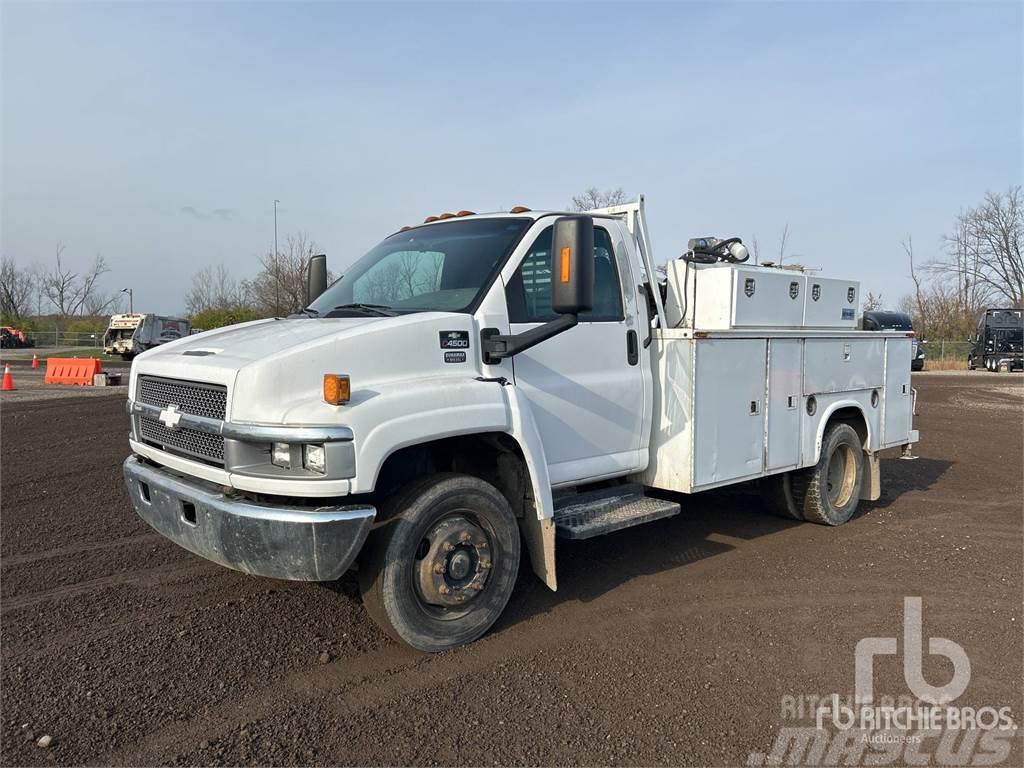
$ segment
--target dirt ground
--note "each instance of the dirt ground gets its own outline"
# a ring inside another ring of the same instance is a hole
[[[786,698],[853,692],[855,645],[865,637],[901,637],[904,596],[923,597],[924,637],[946,637],[962,645],[971,662],[971,681],[958,704],[1011,708],[1016,723],[1024,722],[1022,478],[1023,377],[980,373],[915,376],[921,437],[917,461],[883,460],[883,496],[841,529],[797,524],[760,514],[756,497],[739,490],[685,499],[682,515],[586,542],[559,543],[559,592],[551,593],[525,570],[506,613],[489,635],[470,647],[437,656],[422,656],[385,638],[366,616],[351,574],[331,585],[280,582],[244,576],[199,559],[156,535],[131,511],[120,476],[128,428],[121,395],[2,404],[2,518],[0,522],[1,761],[4,765],[423,764],[747,765],[749,754],[767,752],[787,720]],[[908,693],[899,659],[877,657],[874,690],[894,696]],[[924,676],[936,686],[950,679],[950,665],[925,651]],[[1018,735],[1004,764],[1020,766],[1024,752]],[[35,744],[45,734],[54,739],[47,749]]]

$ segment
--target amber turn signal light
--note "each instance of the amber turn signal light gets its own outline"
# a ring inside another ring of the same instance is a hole
[[[325,402],[334,405],[340,405],[348,402],[350,398],[350,381],[349,376],[336,374],[324,374],[323,381],[323,395]]]

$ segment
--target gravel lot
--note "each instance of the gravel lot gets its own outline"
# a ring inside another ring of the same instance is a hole
[[[0,760],[5,765],[98,764],[551,764],[746,765],[749,753],[768,751],[784,720],[782,698],[852,690],[854,645],[865,636],[900,636],[904,595],[923,596],[925,636],[948,637],[965,647],[973,675],[960,704],[1012,707],[1015,721],[1023,721],[1022,490],[1024,378],[978,373],[916,376],[920,459],[883,461],[883,498],[838,530],[792,523],[757,513],[757,498],[740,490],[684,499],[684,514],[607,537],[559,545],[559,593],[551,593],[526,572],[497,628],[472,647],[428,658],[388,640],[365,615],[351,575],[327,586],[250,578],[203,561],[159,537],[133,514],[123,489],[119,467],[127,452],[123,391],[20,403],[4,392],[2,403],[2,517],[0,521],[0,677],[2,701]],[[877,660],[875,690],[897,696],[908,691],[898,660]],[[938,685],[951,674],[939,657],[926,656],[924,675]],[[1019,736],[1006,765],[1020,765],[1024,754]],[[43,734],[53,737],[49,748],[34,743]]]

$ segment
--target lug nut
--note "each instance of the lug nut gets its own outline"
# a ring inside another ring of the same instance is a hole
[[[464,543],[468,543],[472,539],[472,535],[468,531],[460,534],[459,540]]]
[[[485,570],[489,570],[492,566],[491,561],[487,560],[480,560],[479,565],[480,569]]]
[[[439,590],[440,594],[445,595],[449,594],[450,590],[448,586],[443,584],[439,587]]]
[[[435,574],[441,574],[445,573],[445,565],[440,563],[435,565],[433,570]]]
[[[456,547],[451,543],[446,541],[443,547],[443,548],[445,552],[451,552]]]

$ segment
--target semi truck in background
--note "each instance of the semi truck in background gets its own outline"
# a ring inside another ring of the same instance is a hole
[[[973,344],[968,354],[968,368],[972,370],[981,367],[993,372],[999,372],[1004,365],[1010,371],[1024,369],[1024,310],[1017,308],[988,309],[980,317],[976,335],[967,340]]]
[[[522,547],[536,575],[556,590],[558,541],[589,538],[679,514],[689,494],[757,480],[772,511],[795,520],[835,527],[851,519],[861,500],[880,496],[879,455],[888,448],[908,452],[919,435],[912,427],[911,332],[857,330],[859,283],[746,264],[748,253],[739,238],[698,238],[657,280],[642,197],[638,202],[578,214],[517,208],[494,214],[446,213],[389,235],[327,288],[325,256],[311,260],[307,308],[297,316],[254,321],[176,340],[141,354],[132,364],[128,405],[131,452],[122,469],[133,507],[156,531],[197,555],[250,574],[290,580],[331,581],[355,564],[368,613],[391,635],[422,651],[440,651],[479,639],[502,613],[516,582]]]
[[[168,342],[190,335],[190,325],[188,319],[160,316],[153,314],[128,313],[112,315],[103,339],[103,346],[105,354],[116,354],[129,361],[142,352]]]

